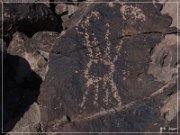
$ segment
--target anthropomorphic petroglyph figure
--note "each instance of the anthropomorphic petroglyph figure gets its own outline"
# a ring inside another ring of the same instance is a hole
[[[84,46],[86,46],[88,53],[88,60],[87,64],[83,70],[77,72],[82,74],[86,81],[86,90],[85,90],[82,98],[82,102],[80,103],[81,111],[81,112],[86,109],[86,104],[91,90],[95,91],[94,92],[94,99],[92,102],[95,107],[99,107],[98,100],[103,100],[104,105],[102,106],[108,107],[112,99],[116,101],[118,105],[121,105],[121,98],[119,94],[118,89],[114,80],[115,67],[115,63],[118,59],[118,57],[120,54],[120,52],[122,41],[117,45],[116,46],[111,43],[110,38],[111,33],[109,27],[110,29],[110,26],[107,22],[105,25],[106,32],[104,36],[104,41],[106,41],[102,44],[106,47],[102,48],[104,49],[100,48],[100,44],[96,37],[95,37],[93,33],[88,33],[88,28],[90,25],[89,21],[92,17],[100,20],[100,16],[98,12],[92,12],[90,16],[88,16],[86,20],[82,23],[81,28],[84,29],[84,32],[79,32],[79,34],[83,35],[85,39],[85,42]],[[95,74],[91,72],[93,68],[101,68],[97,70],[101,70],[104,67],[106,67],[106,71],[102,74]],[[101,94],[103,90],[104,94],[105,92],[103,99],[99,99],[99,94]],[[112,47],[115,47],[115,54],[114,52],[113,56],[111,51]]]

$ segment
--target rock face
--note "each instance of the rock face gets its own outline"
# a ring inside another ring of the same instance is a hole
[[[149,66],[149,70],[148,73],[153,75],[158,81],[163,81],[167,83],[167,82],[171,81],[173,77],[177,77],[175,76],[173,76],[177,74],[177,63],[179,63],[179,61],[177,61],[177,52],[179,51],[177,47],[177,39],[179,42],[180,38],[178,36],[178,40],[176,35],[170,34],[171,35],[166,35],[164,39],[161,42],[161,43],[156,46],[152,51],[152,61]]]
[[[164,5],[161,12],[163,13],[161,14],[167,14],[173,18],[173,20],[171,26],[174,27],[178,27],[177,24],[178,26],[178,22],[180,22],[180,14],[177,13],[180,13],[180,8],[178,8],[180,5],[180,0],[167,0],[162,2],[165,2],[163,3]],[[178,29],[180,29],[179,27]]]
[[[48,69],[47,65],[49,58],[49,54],[53,44],[55,44],[55,42],[59,36],[59,34],[55,32],[39,32],[35,34],[32,38],[29,38],[22,33],[17,32],[13,36],[13,38],[9,45],[7,50],[7,54],[4,54],[5,59],[4,60],[4,78],[5,82],[4,87],[4,127],[4,131],[9,131],[13,126],[12,132],[31,132],[35,132],[40,130],[40,114],[37,103],[34,103],[28,110],[28,106],[35,102],[39,93],[39,90],[41,82],[45,77],[46,73]],[[10,95],[16,95],[16,98],[9,99]],[[23,113],[25,110],[28,111],[23,115]]]
[[[58,1],[60,0],[54,0],[55,4],[54,2],[54,5],[51,3],[52,6],[56,15],[58,16],[60,21],[62,21],[62,27],[63,29],[67,29],[68,27],[68,22],[71,18],[71,17],[76,11],[77,10],[82,6],[80,5],[84,3],[82,2],[86,2],[86,0],[64,0]]]
[[[9,131],[20,118],[23,114],[34,101],[36,100],[39,93],[40,83],[41,85],[42,80],[36,73],[32,71],[29,64],[25,59],[18,56],[14,56],[7,53],[8,54],[4,54],[3,65],[3,115],[3,124],[4,126],[3,131],[5,132]]]
[[[177,84],[180,82],[177,77],[179,65],[178,46],[180,39],[177,26],[178,21],[176,3],[167,3],[175,1],[169,0],[143,0],[151,3],[133,3],[138,1],[130,0],[110,1],[93,3],[94,0],[76,0],[6,0],[2,0],[0,2],[4,1],[3,24],[3,34],[1,38],[1,64],[3,64],[3,73],[0,68],[1,75],[3,74],[3,98],[3,131],[13,135],[13,132],[29,133],[31,135],[36,132],[49,132],[46,134],[61,132],[120,132],[146,132],[176,132],[179,125],[177,125],[177,116],[180,110],[178,96],[180,96]],[[46,3],[34,3],[36,2],[48,2]]]
[[[21,33],[18,32],[13,35],[13,38],[7,50],[8,53],[19,56],[25,59],[29,62],[30,65],[32,70],[35,72],[43,79],[45,78],[45,75],[48,69],[47,68],[47,63],[49,59],[49,54],[52,47],[55,43],[59,36],[60,35],[56,32],[39,32],[34,35],[33,36],[32,38],[28,38],[28,37]]]
[[[62,22],[63,29],[67,29],[67,27],[68,27],[66,23],[70,20],[70,18],[75,11],[79,8],[77,5],[73,5],[71,2],[71,4],[67,4],[59,3],[61,4],[57,4],[55,8],[55,11],[57,15],[61,16],[62,21],[63,23]]]
[[[105,3],[93,4],[86,4],[73,15],[68,30],[62,34],[58,43],[53,48],[50,56],[49,71],[41,87],[40,94],[38,100],[40,108],[43,131],[66,132],[126,132],[159,132],[161,127],[168,125],[161,114],[160,109],[170,93],[176,92],[176,78],[169,83],[166,82],[171,80],[172,76],[176,77],[177,73],[172,69],[173,73],[168,74],[168,78],[158,79],[164,77],[157,75],[151,70],[151,66],[161,64],[169,67],[168,62],[172,63],[172,66],[177,66],[177,62],[173,54],[168,51],[173,57],[165,59],[164,53],[159,55],[156,51],[161,48],[163,42],[167,42],[167,48],[171,48],[173,52],[177,47],[168,45],[170,36],[166,36],[167,33],[176,32],[176,29],[170,27],[172,19],[168,16],[162,15],[159,9],[155,7],[153,3],[140,4],[126,3]],[[164,62],[160,61],[154,61],[154,57],[165,60]],[[173,45],[177,42],[173,39]],[[159,91],[163,91],[163,94],[159,94]]]
[[[35,33],[39,31],[47,30],[48,31],[58,31],[60,24],[58,27],[58,21],[56,17],[52,12],[46,5],[42,4],[28,3],[24,4],[16,3],[10,3],[6,4],[2,4],[4,5],[3,16],[3,37],[5,41],[9,42],[12,38],[13,33],[16,31],[24,32],[26,35],[31,36]]]
[[[12,133],[8,133],[8,135],[13,135],[13,131],[14,132],[41,132],[40,118],[40,114],[39,107],[37,103],[33,103],[20,119],[16,124],[11,131]],[[29,135],[33,135],[30,133],[29,133]]]

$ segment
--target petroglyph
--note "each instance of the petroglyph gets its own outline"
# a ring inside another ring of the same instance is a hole
[[[80,32],[77,33],[82,34],[83,34],[85,39],[85,44],[83,45],[87,47],[88,55],[88,61],[85,68],[79,71],[75,71],[75,73],[81,73],[85,79],[86,81],[85,86],[87,87],[83,94],[82,101],[79,105],[82,108],[80,112],[84,112],[82,111],[86,109],[87,100],[89,100],[87,96],[90,96],[90,91],[93,90],[94,94],[94,99],[92,102],[95,107],[99,107],[100,106],[98,102],[99,100],[103,102],[103,106],[108,107],[110,102],[111,102],[114,98],[118,105],[121,105],[121,98],[119,94],[118,89],[114,80],[115,67],[115,63],[118,59],[118,57],[120,53],[121,46],[123,42],[122,40],[118,45],[115,46],[115,52],[112,57],[112,55],[111,48],[112,44],[110,40],[110,34],[111,36],[110,28],[109,30],[110,26],[107,22],[105,26],[106,30],[104,37],[105,44],[104,42],[105,49],[101,49],[99,46],[99,42],[96,37],[92,34],[88,33],[88,23],[90,18],[94,16],[94,17],[98,17],[94,15],[96,14],[91,14],[91,17],[87,17],[88,19],[84,21],[81,26],[84,30],[85,31],[84,33]],[[104,73],[102,74],[96,73],[92,73],[92,69],[97,68],[99,69],[97,70],[104,70],[104,66],[106,69]],[[99,95],[101,94],[104,93],[103,98],[104,99],[99,99]]]
[[[90,26],[90,19],[92,19],[92,18],[96,20],[99,20],[101,18],[100,13],[96,11],[92,11],[90,15],[86,17],[88,18],[83,22],[85,23],[81,24],[81,26],[84,30],[85,28],[86,27]]]
[[[171,112],[167,110],[169,106],[166,106],[167,100],[171,95],[175,94],[176,89],[177,73],[171,75],[166,81],[162,81],[165,77],[160,75],[166,72],[160,72],[165,67],[175,68],[178,64],[176,57],[177,48],[175,42],[170,43],[173,39],[169,38],[168,42],[164,41],[165,37],[170,34],[176,36],[176,29],[169,27],[173,19],[168,16],[160,14],[160,4],[155,8],[152,3],[130,3],[126,1],[120,2],[125,4],[122,8],[117,0],[114,4],[108,2],[104,3],[84,3],[72,17],[66,23],[67,27],[66,31],[58,40],[52,48],[50,52],[50,59],[48,60],[49,70],[40,88],[40,94],[37,100],[39,104],[41,113],[41,124],[43,132],[96,132],[102,131],[103,132],[145,132],[149,131],[158,132],[160,127],[169,126],[175,127],[175,109]],[[152,68],[156,66],[159,72],[151,71],[149,71],[152,63]],[[119,12],[121,7],[124,13]],[[139,13],[132,13],[133,10]],[[165,109],[161,109],[165,104]]]
[[[136,21],[136,20],[140,20],[141,22],[145,21],[145,16],[143,12],[140,8],[130,5],[126,5],[122,3],[120,9],[120,11],[124,20],[126,20],[130,18],[131,18]]]

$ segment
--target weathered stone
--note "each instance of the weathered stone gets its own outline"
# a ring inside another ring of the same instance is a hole
[[[62,15],[63,14],[68,13],[68,16],[70,16],[76,11],[78,7],[74,5],[62,4],[57,4],[56,7],[56,12],[58,15]]]
[[[57,4],[55,8],[55,12],[59,15],[61,15],[68,12],[68,9],[66,4]]]
[[[177,97],[178,97],[180,96],[180,92],[179,91],[175,94],[171,95],[165,104],[161,109],[161,112],[164,117],[167,121],[172,121],[175,117],[176,119],[177,114],[180,110],[180,108],[176,107],[178,106],[179,103],[180,105],[180,99],[179,101]]]
[[[171,92],[170,85],[166,86],[166,81],[158,81],[153,75],[148,74],[149,64],[151,61],[151,50],[157,45],[166,40],[164,35],[168,33],[174,32],[174,29],[170,29],[171,21],[170,17],[162,15],[158,9],[154,7],[153,3],[113,3],[95,4],[86,4],[79,9],[72,17],[70,21],[69,29],[62,34],[58,43],[54,46],[50,57],[49,68],[46,78],[42,85],[40,95],[38,100],[40,105],[41,115],[41,121],[45,131],[82,131],[86,132],[95,131],[118,131],[141,132],[148,131],[151,129],[155,132],[159,132],[160,127],[165,125],[160,116],[160,110],[158,107],[163,105],[160,99],[165,99],[167,95],[163,95],[158,101],[155,92],[162,89],[168,93]],[[106,113],[101,117],[96,117],[96,114]],[[129,104],[131,109],[125,109]],[[124,109],[123,111],[121,113],[118,108]],[[87,120],[92,117],[94,120]],[[145,103],[144,99],[149,99]],[[85,119],[86,123],[82,120]],[[138,101],[139,105],[136,104]]]
[[[13,38],[8,48],[8,53],[19,56],[25,59],[29,62],[30,65],[32,70],[38,74],[43,80],[45,77],[45,75],[48,69],[47,68],[47,63],[49,59],[49,54],[52,47],[55,43],[59,36],[59,34],[55,32],[39,32],[34,35],[33,36],[32,38],[28,38],[28,37],[21,33],[18,32],[13,35]]]
[[[32,38],[29,38],[22,33],[17,32],[13,36],[13,38],[7,50],[8,54],[5,54],[4,65],[4,83],[5,81],[3,92],[4,90],[4,112],[3,110],[4,116],[3,118],[4,122],[4,131],[10,131],[10,130],[22,132],[27,131],[31,132],[32,131],[37,132],[35,131],[39,130],[40,122],[33,118],[37,115],[34,112],[34,106],[31,106],[29,110],[26,109],[33,103],[37,101],[37,97],[39,93],[39,90],[42,79],[44,79],[46,73],[48,69],[47,64],[49,58],[49,54],[52,47],[55,43],[60,33],[54,32],[39,32],[34,34]],[[24,114],[25,110],[27,112]]]
[[[176,27],[176,29],[179,21],[180,23],[180,13],[179,15],[180,11],[180,8],[177,7],[180,7],[180,0],[166,0],[166,2],[164,2],[163,8],[161,12],[163,14],[167,14],[172,17],[172,22],[171,26],[174,27]],[[174,3],[177,2],[179,3]],[[178,28],[179,29],[180,31],[180,28]]]
[[[158,81],[163,81],[167,82],[171,81],[174,76],[177,75],[177,63],[179,63],[180,61],[177,62],[177,55],[179,50],[176,49],[178,49],[178,45],[180,42],[178,43],[176,42],[180,40],[180,37],[176,35],[171,34],[173,35],[166,35],[164,39],[154,48],[151,50],[152,54],[152,62],[150,63],[148,73],[153,75]]]
[[[13,132],[41,132],[40,119],[40,113],[39,108],[37,103],[33,103],[20,119],[16,124],[11,131],[12,133],[8,133],[8,135],[12,135],[14,134]],[[11,125],[12,123],[13,122],[8,123]],[[32,133],[29,133],[29,135],[32,135]]]
[[[118,132],[117,135],[123,133],[118,133],[119,132],[142,132],[147,131],[145,132],[150,132],[154,131],[159,132],[159,126],[161,126],[165,125],[159,118],[161,115],[158,108],[159,102],[157,99],[153,101],[148,101],[144,100],[143,103],[138,102],[140,103],[134,104],[136,103],[129,104],[124,107],[114,108],[110,110],[103,111],[88,117],[80,119],[77,119],[65,125],[61,126],[55,125],[55,127],[59,130],[57,131],[66,132],[114,132]],[[162,125],[159,124],[161,123]]]
[[[23,32],[24,33],[29,36],[31,36],[35,33],[39,31],[47,30],[48,31],[59,31],[59,27],[58,22],[56,17],[48,7],[43,4],[25,3],[27,4],[19,3],[20,4],[14,3],[6,3],[5,5],[4,3],[3,22],[3,38],[9,43],[12,38],[13,33],[17,31]]]
[[[3,54],[7,57],[3,60],[3,131],[6,132],[11,130],[19,119],[32,103],[36,101],[38,96],[39,92],[40,85],[42,81],[40,77],[35,73],[31,70],[30,66],[26,60],[18,56],[14,56],[7,53],[8,54]]]
[[[152,3],[120,3],[116,0],[116,3],[111,2],[102,4],[93,3],[78,5],[79,1],[63,0],[61,5],[66,6],[65,10],[56,10],[57,14],[55,18],[61,16],[64,28],[69,28],[65,31],[62,31],[61,35],[55,32],[39,32],[34,35],[34,32],[45,29],[46,25],[38,26],[33,22],[29,22],[33,19],[36,20],[36,14],[33,14],[31,19],[24,16],[23,23],[18,17],[27,13],[26,8],[18,9],[18,5],[10,9],[18,10],[17,14],[12,13],[12,18],[16,18],[17,23],[10,20],[5,24],[10,28],[4,37],[6,41],[10,41],[14,32],[13,38],[10,44],[5,42],[0,42],[5,46],[1,50],[4,66],[4,96],[4,104],[3,117],[4,131],[21,132],[39,132],[43,131],[56,132],[154,132],[169,132],[169,127],[174,128],[173,132],[177,132],[177,103],[177,97],[179,93],[177,89],[177,66],[179,69],[179,62],[177,58],[177,32],[175,21],[175,13],[176,7],[172,6],[168,9],[166,0],[144,0]],[[54,8],[56,4],[52,3],[50,8],[53,12],[40,11],[45,8],[36,8],[35,13],[46,13],[40,17],[41,21],[48,20],[46,16],[52,13],[56,14]],[[119,0],[122,2],[136,2],[140,0]],[[40,95],[38,94],[42,79],[44,80]],[[48,68],[50,69],[45,79]],[[36,102],[39,95],[38,101],[40,107]],[[21,28],[27,28],[24,32]],[[73,7],[77,8],[75,13]],[[55,43],[58,38],[60,42]],[[162,4],[155,3],[161,1]],[[29,24],[34,26],[29,28]],[[65,3],[70,1],[73,3]],[[29,2],[34,0],[27,0]]]
[[[55,10],[56,14],[60,16],[61,16],[62,21],[63,23],[62,22],[63,29],[66,29],[67,28],[66,23],[77,9],[78,9],[78,6],[70,4],[66,4],[60,3],[62,4],[57,4]]]

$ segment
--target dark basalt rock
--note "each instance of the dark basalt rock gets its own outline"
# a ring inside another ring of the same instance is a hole
[[[101,112],[97,114],[94,116],[80,120],[75,121],[71,123],[66,124],[63,128],[63,126],[55,127],[57,128],[59,132],[85,132],[83,131],[90,132],[138,132],[142,132],[150,130],[151,133],[153,129],[154,130],[158,131],[159,130],[158,126],[152,127],[152,123],[159,123],[163,121],[160,118],[160,114],[157,108],[158,108],[159,103],[156,101],[147,101],[149,102],[140,103],[136,105],[130,107],[124,108],[120,111],[115,109],[109,112],[107,111]]]
[[[52,31],[61,31],[60,28],[61,25],[58,25],[58,21],[56,17],[53,13],[47,6],[43,4],[33,3],[23,3],[25,4],[19,3],[4,3],[3,16],[3,37],[5,40],[5,41],[9,43],[12,38],[13,33],[17,31],[19,31],[24,33],[28,36],[32,36],[35,33],[39,31],[45,31],[43,30]]]
[[[102,3],[100,4],[87,4],[79,9],[73,16],[68,30],[62,34],[58,43],[53,48],[50,56],[49,71],[44,82],[43,82],[38,100],[40,107],[42,125],[45,131],[74,131],[95,132],[106,131],[143,132],[152,129],[151,132],[159,132],[160,127],[164,125],[164,120],[161,116],[159,107],[162,107],[162,102],[168,95],[162,95],[158,98],[155,92],[161,89],[167,88],[167,92],[172,91],[168,87],[165,81],[159,81],[152,74],[148,74],[149,64],[152,60],[151,57],[153,48],[164,39],[164,35],[173,31],[170,27],[172,21],[170,17],[161,14],[159,10],[151,3],[138,4],[128,3]]]

